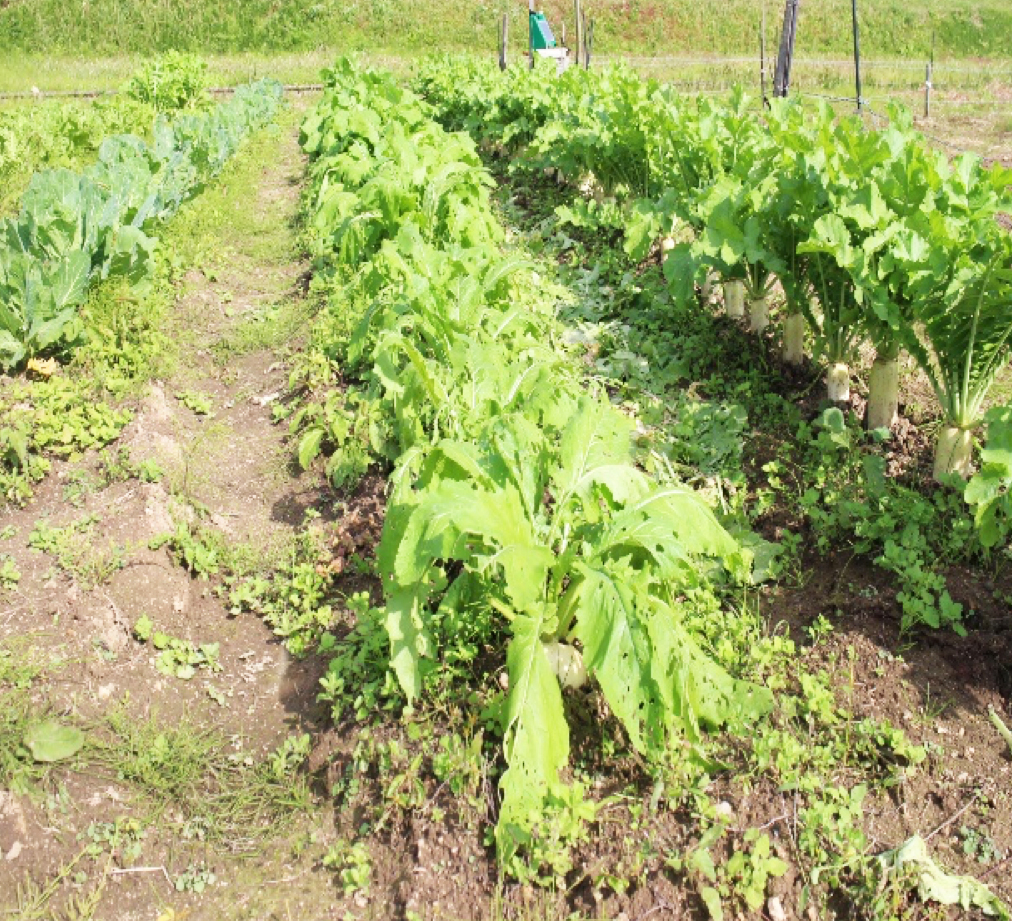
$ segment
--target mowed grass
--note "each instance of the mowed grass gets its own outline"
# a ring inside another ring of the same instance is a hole
[[[526,44],[526,11],[520,2],[464,0],[452,4],[430,0],[194,0],[99,0],[68,4],[55,0],[20,0],[0,8],[0,50],[28,55],[116,56],[142,54],[173,48],[220,54],[329,51],[408,55],[438,50],[487,52],[496,49],[498,21],[505,12],[511,20],[511,45],[519,52]],[[734,55],[755,52],[764,7],[769,39],[774,45],[783,6],[761,0],[730,0],[706,6],[691,0],[586,0],[586,13],[596,21],[595,44],[598,54]],[[928,0],[915,4],[892,0],[860,0],[862,46],[869,57],[924,59],[933,47],[941,58],[1012,57],[1012,6],[1005,0]],[[800,53],[844,56],[851,47],[850,4],[843,0],[806,0],[801,9],[798,36]],[[573,35],[573,0],[543,0],[539,5],[560,33],[564,22]]]

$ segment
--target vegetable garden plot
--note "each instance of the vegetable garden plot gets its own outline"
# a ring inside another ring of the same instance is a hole
[[[62,104],[28,103],[0,112],[0,180],[3,190],[0,200],[0,215],[15,208],[32,174],[42,167],[77,167],[83,157],[95,155],[102,140],[112,134],[129,133],[145,133],[153,120],[154,112],[149,106],[127,98],[118,97],[110,101],[100,101],[93,104],[67,103]]]
[[[1012,172],[967,154],[951,162],[911,130],[909,117],[896,108],[888,130],[871,131],[857,117],[839,117],[826,105],[809,111],[794,103],[778,103],[760,119],[742,94],[725,104],[706,99],[691,101],[619,68],[590,75],[576,71],[559,82],[519,69],[499,78],[489,67],[452,61],[435,64],[418,78],[421,90],[437,104],[447,124],[477,132],[482,143],[515,157],[519,169],[549,169],[572,184],[608,197],[609,208],[580,205],[573,222],[614,227],[624,232],[626,252],[641,259],[659,235],[666,240],[665,270],[677,299],[693,297],[693,284],[714,272],[727,282],[743,280],[754,310],[752,328],[763,330],[767,295],[776,280],[786,299],[784,359],[797,363],[806,324],[814,358],[826,365],[829,399],[846,402],[850,391],[850,362],[860,341],[870,340],[878,355],[870,378],[866,427],[889,429],[896,423],[899,354],[907,351],[933,387],[945,424],[937,439],[935,477],[970,474],[970,444],[991,384],[1012,356],[1012,239],[996,219],[1012,207]]]
[[[1000,864],[1010,846],[1003,740],[980,707],[1005,705],[982,655],[970,688],[960,696],[943,645],[933,660],[916,647],[906,661],[889,650],[894,637],[874,641],[833,611],[900,609],[893,574],[903,572],[903,613],[915,625],[944,610],[937,558],[961,544],[980,555],[986,537],[1000,547],[1007,509],[1002,501],[1004,420],[994,413],[980,537],[957,492],[918,493],[850,415],[818,397],[790,406],[813,374],[781,365],[771,340],[680,296],[673,264],[662,273],[661,251],[694,270],[726,256],[707,229],[750,197],[725,177],[723,156],[697,160],[699,180],[716,190],[704,218],[659,224],[653,200],[626,212],[621,187],[649,187],[649,159],[608,154],[613,196],[586,173],[584,191],[519,160],[513,177],[481,163],[479,144],[434,125],[431,106],[385,77],[338,62],[320,104],[302,123],[309,158],[302,241],[314,259],[307,303],[317,308],[306,350],[269,338],[285,303],[247,303],[246,288],[286,283],[258,258],[252,223],[237,252],[228,221],[243,211],[257,177],[272,174],[255,201],[272,201],[282,185],[294,210],[290,173],[246,163],[206,199],[194,224],[176,225],[182,312],[198,323],[192,365],[145,400],[145,425],[130,434],[128,446],[187,429],[194,452],[176,465],[143,467],[90,496],[78,475],[45,485],[48,504],[85,498],[82,511],[37,524],[19,510],[17,535],[0,529],[0,552],[25,541],[106,612],[103,590],[129,624],[110,625],[121,647],[93,646],[64,604],[61,628],[98,674],[118,674],[122,664],[156,679],[174,706],[203,713],[238,734],[255,722],[257,750],[217,741],[207,801],[185,793],[150,827],[132,811],[80,845],[99,852],[106,868],[84,886],[100,895],[112,868],[163,853],[173,905],[217,918],[226,906],[241,916],[523,918],[533,904],[548,917],[807,914],[878,918],[933,910],[921,901],[956,898],[999,916],[1006,910],[972,875],[1007,897]],[[124,556],[100,555],[104,505],[132,513],[151,528],[145,502],[190,497],[185,515]],[[160,784],[165,766],[203,755],[177,726],[150,739],[119,724],[134,777]],[[221,843],[253,849],[261,809],[267,822],[279,813],[287,784],[298,813],[267,861],[228,859]],[[122,602],[122,584],[144,584],[119,558],[155,562],[157,582],[184,583],[181,611],[172,592]],[[608,106],[611,132],[629,150],[649,150],[649,137],[620,113],[637,110],[632,82]],[[0,555],[0,591],[50,591],[22,547],[20,572]],[[712,112],[711,130],[747,139],[757,129],[743,100]],[[254,555],[242,540],[253,522],[290,528],[283,552]],[[963,587],[950,578],[949,618],[985,651]],[[317,691],[335,726],[312,738],[302,728],[278,746],[280,721],[295,714],[313,734]],[[761,294],[770,264],[728,269],[729,278]],[[0,645],[0,690],[30,679]],[[288,481],[282,431],[268,419],[288,422],[291,460],[309,469],[297,486]],[[19,747],[0,769],[36,777],[43,770]],[[596,103],[579,102],[587,132],[577,146],[594,147]],[[183,246],[190,228],[229,248],[208,258],[206,243]],[[294,288],[297,258],[284,220],[286,267]],[[549,133],[519,128],[528,156]],[[762,454],[760,427],[775,435],[779,452]],[[876,548],[838,551],[832,542],[860,540]],[[922,668],[936,696],[919,696]],[[290,661],[251,612],[293,653]]]
[[[79,175],[68,170],[37,173],[25,194],[18,218],[5,219],[0,230],[0,364],[6,369],[23,365],[27,360],[62,341],[72,342],[81,332],[74,323],[91,279],[123,278],[140,291],[148,281],[150,257],[155,241],[149,232],[221,169],[243,137],[272,118],[281,96],[281,85],[270,80],[236,90],[235,97],[207,115],[181,116],[174,121],[158,120],[152,145],[130,135],[109,138],[100,146],[98,163]]]

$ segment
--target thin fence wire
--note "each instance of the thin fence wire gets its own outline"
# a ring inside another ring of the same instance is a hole
[[[34,91],[0,92],[0,100],[35,100],[69,98],[75,98],[94,99],[119,95],[121,91],[113,89],[98,89],[94,90]],[[321,92],[324,88],[323,83],[309,83],[305,84],[290,84],[284,86],[284,92],[295,93]],[[236,87],[216,87],[208,88],[207,92],[213,95],[226,95],[234,92]]]

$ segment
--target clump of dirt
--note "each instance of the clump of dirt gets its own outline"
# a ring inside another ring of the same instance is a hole
[[[362,479],[344,505],[341,516],[331,526],[323,539],[318,567],[318,572],[335,576],[345,573],[352,561],[357,558],[363,561],[372,561],[383,530],[386,506],[387,480],[381,473],[373,471]]]

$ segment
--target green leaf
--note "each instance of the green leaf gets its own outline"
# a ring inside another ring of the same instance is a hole
[[[631,463],[631,446],[632,422],[610,406],[583,395],[571,420],[562,433],[558,465],[551,475],[558,505],[565,506],[571,497],[578,496],[583,500],[582,512],[592,520],[597,519],[597,505],[592,496],[592,486],[604,484],[616,504],[621,505],[644,494],[647,489],[647,479]]]
[[[72,757],[83,747],[85,739],[84,733],[79,729],[65,726],[55,721],[45,721],[29,728],[24,735],[24,743],[36,761],[44,763],[50,763],[62,761]]]
[[[399,584],[408,585],[416,582],[430,560],[442,557],[470,559],[479,557],[490,567],[501,568],[507,593],[518,611],[531,610],[543,597],[548,570],[554,561],[554,555],[537,541],[516,488],[510,485],[492,490],[478,489],[468,483],[445,479],[426,494],[413,514],[397,553],[395,572]],[[469,551],[459,545],[465,536],[481,538],[487,548],[474,547]]]
[[[942,870],[928,854],[925,842],[920,836],[915,835],[898,847],[881,854],[878,859],[885,873],[906,880],[913,874],[919,897],[925,901],[934,901],[944,905],[957,905],[965,911],[979,909],[987,916],[997,917],[1005,921],[1010,918],[1009,908],[984,885],[971,877],[951,875]]]
[[[987,444],[980,454],[983,464],[990,464],[999,465],[1009,472],[1012,479],[1012,407],[1003,406],[990,409],[986,414],[987,430]]]
[[[391,651],[390,663],[410,704],[421,694],[421,679],[420,660],[430,654],[432,644],[422,618],[424,605],[432,591],[427,584],[421,582],[411,589],[395,591],[388,595],[384,625],[389,637]]]
[[[143,643],[148,641],[152,636],[154,625],[150,617],[145,614],[139,617],[134,626],[133,631],[138,640]]]
[[[610,706],[629,734],[630,741],[637,750],[643,751],[660,743],[666,719],[662,696],[652,675],[654,659],[648,631],[636,603],[637,593],[632,580],[603,569],[577,564],[578,578],[567,593],[560,608],[575,615],[574,633],[584,646],[584,665],[598,680]]]
[[[307,469],[319,453],[325,433],[325,429],[321,427],[312,427],[305,432],[300,440],[298,452],[298,460],[302,469]]]
[[[700,890],[700,896],[706,907],[710,915],[711,921],[723,921],[724,916],[723,912],[722,903],[719,893],[714,887],[708,886],[703,886]]]
[[[512,622],[513,637],[508,648],[507,661],[510,687],[504,719],[505,752],[508,768],[499,782],[504,796],[498,825],[505,831],[511,825],[529,829],[543,810],[545,796],[559,788],[559,772],[569,759],[569,735],[559,684],[546,655],[541,638],[543,618],[519,615]]]

